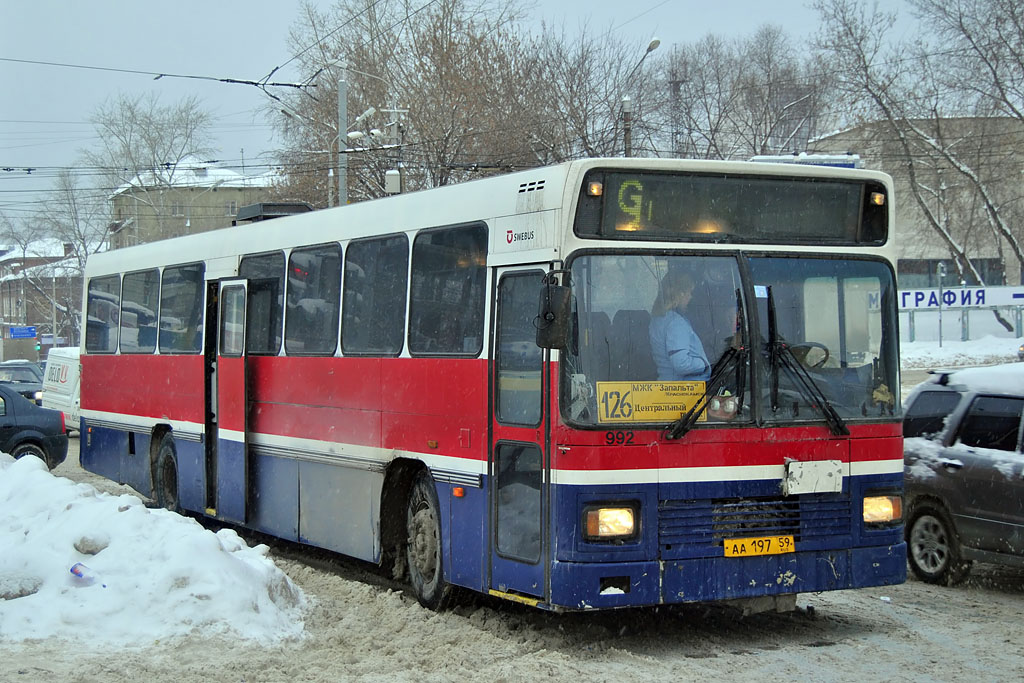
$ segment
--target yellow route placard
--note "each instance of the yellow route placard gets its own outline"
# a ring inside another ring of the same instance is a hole
[[[676,420],[698,402],[705,390],[705,381],[682,381],[678,382],[597,382],[598,423],[629,423],[670,422]],[[697,419],[703,422],[706,418],[703,412]]]

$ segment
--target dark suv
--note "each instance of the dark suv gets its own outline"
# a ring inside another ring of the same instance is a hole
[[[1021,446],[1024,405],[1024,365],[1009,364],[997,366],[933,372],[934,376],[914,389],[907,400],[904,422],[905,494],[908,505],[906,532],[910,569],[923,581],[951,585],[965,579],[973,561],[1024,566],[1024,457]]]

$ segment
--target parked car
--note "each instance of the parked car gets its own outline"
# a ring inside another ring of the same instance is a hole
[[[33,454],[43,460],[51,470],[63,462],[67,456],[68,442],[63,413],[40,407],[26,400],[9,385],[0,385],[0,450],[16,458]]]
[[[1012,364],[933,373],[931,378],[913,389],[907,400],[904,422],[905,493],[907,504],[906,540],[911,571],[923,581],[951,586],[967,577],[973,561],[1024,566],[1024,456],[1021,441],[1021,423],[1024,412],[1024,365]]]
[[[43,376],[43,372],[37,363],[26,360],[10,360],[0,362],[0,384],[8,385],[37,405],[41,405]]]
[[[80,430],[80,349],[76,347],[70,348],[53,348],[48,352],[42,388],[42,406],[64,412],[67,427],[71,430]]]

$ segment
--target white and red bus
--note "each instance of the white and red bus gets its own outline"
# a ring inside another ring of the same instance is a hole
[[[903,472],[890,178],[863,170],[681,160],[591,159],[96,254],[87,264],[81,398],[83,467],[155,498],[159,503],[396,568],[424,606],[440,608],[458,586],[550,609],[585,609],[747,599],[783,607],[798,593],[901,583],[907,567],[901,512]],[[694,283],[684,314],[708,361],[703,378],[658,377],[649,330],[660,281],[677,271]]]

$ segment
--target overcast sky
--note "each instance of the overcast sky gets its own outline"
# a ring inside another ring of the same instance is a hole
[[[253,86],[168,77],[157,80],[148,72],[222,78],[259,80],[276,67],[286,65],[272,77],[277,81],[299,81],[298,73],[289,68],[288,30],[297,16],[299,3],[286,0],[179,0],[172,2],[131,2],[124,0],[11,0],[0,7],[0,211],[14,219],[28,214],[40,199],[39,191],[50,188],[55,169],[74,165],[79,150],[96,142],[88,117],[105,100],[118,94],[158,93],[165,105],[194,93],[214,116],[217,159],[252,169],[267,161],[277,143],[263,113],[268,98]],[[714,33],[727,36],[749,35],[766,22],[782,25],[796,41],[814,34],[818,19],[807,0],[716,0],[590,0],[570,5],[562,0],[536,0],[535,23],[564,24],[570,35],[587,19],[592,29],[611,29],[637,40],[639,56],[653,35],[662,39],[661,50]],[[111,70],[84,69],[66,65],[97,67]],[[317,5],[330,6],[331,0],[317,0]]]

